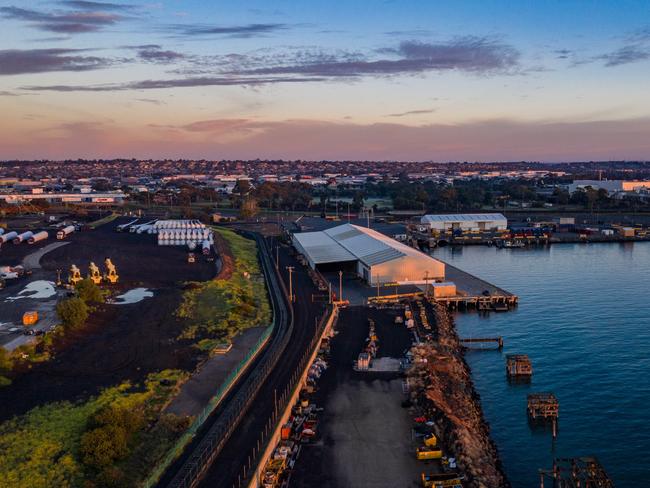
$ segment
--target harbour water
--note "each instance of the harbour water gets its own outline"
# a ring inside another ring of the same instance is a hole
[[[505,343],[503,351],[470,351],[466,356],[493,436],[513,487],[524,488],[539,486],[538,468],[551,468],[553,457],[597,456],[618,488],[650,486],[650,309],[648,302],[650,287],[650,243],[588,245],[580,244],[557,245],[545,248],[501,250],[487,247],[441,248],[434,251],[433,255],[518,295],[521,302],[515,311],[482,315],[475,312],[456,314],[456,320],[461,337],[503,336]],[[532,430],[527,420],[526,407],[527,393],[553,391],[560,401],[559,433],[555,442],[550,431]],[[534,371],[531,383],[526,385],[508,385],[505,374],[505,357],[506,353],[521,353],[530,355]]]

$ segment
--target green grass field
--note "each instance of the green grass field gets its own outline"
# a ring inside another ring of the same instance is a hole
[[[7,488],[35,488],[93,486],[108,486],[107,482],[96,481],[100,477],[95,468],[85,465],[80,454],[81,439],[88,429],[92,418],[102,409],[109,407],[120,408],[130,412],[140,411],[144,416],[146,426],[137,432],[126,457],[117,461],[111,469],[112,476],[120,480],[121,486],[136,486],[148,473],[153,454],[164,453],[175,439],[174,429],[157,421],[162,407],[176,390],[176,386],[187,374],[176,370],[167,370],[149,376],[142,386],[125,383],[105,390],[99,395],[81,403],[61,402],[47,404],[0,424],[0,486]]]
[[[246,328],[269,325],[271,320],[271,312],[265,285],[257,256],[256,243],[224,228],[214,228],[226,240],[234,258],[234,269],[231,277],[197,284],[191,289],[184,293],[183,301],[177,312],[178,316],[187,320],[188,324],[180,338],[195,339],[198,347],[203,350],[211,350],[218,344],[228,340]]]

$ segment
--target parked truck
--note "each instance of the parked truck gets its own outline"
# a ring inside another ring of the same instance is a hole
[[[57,231],[57,235],[56,236],[58,240],[62,240],[66,238],[67,236],[75,231],[75,227],[71,225],[63,228]]]

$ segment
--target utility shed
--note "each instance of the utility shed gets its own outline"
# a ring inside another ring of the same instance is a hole
[[[403,284],[416,284],[444,280],[445,274],[445,264],[423,253],[374,230],[351,224],[344,224],[322,231],[316,232],[294,233],[292,239],[295,247],[299,253],[303,254],[312,268],[331,271],[336,270],[353,271],[371,285],[394,283]]]
[[[447,214],[425,215],[421,217],[420,224],[426,227],[430,230],[434,230],[442,232],[448,232],[456,230],[471,230],[486,231],[507,230],[507,219],[502,213],[485,213],[483,214]]]

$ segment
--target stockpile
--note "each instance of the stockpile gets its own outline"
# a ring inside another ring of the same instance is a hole
[[[408,372],[411,402],[438,426],[443,443],[455,457],[461,473],[465,475],[465,486],[476,488],[493,488],[510,486],[503,472],[496,448],[489,436],[489,428],[483,417],[478,395],[474,391],[469,370],[462,356],[462,349],[451,318],[443,306],[439,305],[435,308],[436,323],[438,330],[438,342],[425,343],[414,346],[411,351],[413,355],[413,365]]]

